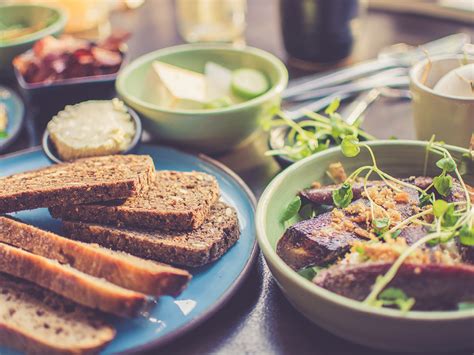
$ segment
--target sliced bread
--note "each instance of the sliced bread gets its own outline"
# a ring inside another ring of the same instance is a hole
[[[141,229],[153,229],[182,231],[196,229],[202,224],[208,215],[211,207],[217,200],[219,196],[219,185],[213,176],[199,172],[158,171],[155,175],[155,179],[146,193],[130,197],[125,200],[108,203],[77,205],[71,205],[67,204],[50,208],[50,212],[53,217],[58,218],[118,226],[133,227]]]
[[[103,316],[94,311],[78,305],[62,297],[29,282],[12,277],[4,274],[0,274],[0,344],[30,354],[96,354],[115,337],[115,330],[102,320]]]
[[[112,227],[80,222],[63,221],[63,227],[67,236],[91,243],[96,243],[115,250],[121,250],[140,257],[168,263],[193,267],[202,266],[219,258],[238,240],[240,233],[236,210],[222,202],[218,202],[213,206],[207,219],[198,229],[187,232],[174,232],[144,231],[135,229]]]
[[[138,258],[128,254],[107,249],[94,244],[83,243],[62,237],[57,235],[6,217],[0,217],[0,242],[12,245],[37,255],[43,256],[49,259],[57,260],[61,264],[67,264],[76,269],[90,275],[107,280],[112,283],[128,289],[156,296],[164,294],[176,296],[180,294],[191,277],[188,271],[183,270],[155,262]]]
[[[151,157],[142,155],[116,155],[109,156],[81,159],[71,163],[60,164],[28,172],[13,175],[8,177],[0,178],[0,213],[5,213],[42,207],[50,207],[56,205],[89,203],[94,202],[127,198],[142,191],[146,190],[154,175],[154,165]]]
[[[80,304],[106,312],[127,317],[137,315],[147,304],[149,300],[146,296],[140,293],[122,288],[107,281],[86,274],[66,265],[62,265],[55,261],[46,258],[0,242],[0,271],[32,282]]]

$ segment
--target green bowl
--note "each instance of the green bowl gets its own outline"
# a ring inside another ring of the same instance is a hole
[[[63,10],[53,7],[39,5],[19,4],[17,5],[0,5],[0,28],[17,24],[34,25],[47,20],[51,19],[51,23],[47,26],[35,32],[14,40],[4,42],[0,41],[0,74],[4,76],[9,76],[13,75],[12,61],[15,57],[31,48],[36,41],[49,35],[59,35],[63,30],[66,24],[68,16]]]
[[[370,157],[364,148],[356,159],[343,157],[339,146],[307,158],[292,165],[277,176],[266,189],[259,202],[256,215],[257,238],[268,265],[279,286],[292,305],[305,316],[318,325],[335,334],[351,341],[375,348],[394,351],[448,351],[458,349],[472,348],[474,336],[474,310],[434,312],[411,311],[405,314],[393,309],[378,309],[333,293],[315,285],[292,270],[275,252],[276,243],[284,231],[284,227],[278,222],[285,208],[298,192],[316,180],[328,183],[325,173],[330,163],[341,162],[349,173],[358,167],[371,163]],[[396,176],[422,175],[425,156],[426,141],[375,141],[366,143],[373,149],[380,168]],[[456,159],[468,150],[452,146],[446,146]],[[440,171],[434,164],[435,159],[430,159],[428,166],[428,175],[437,175]],[[474,181],[473,171],[465,177],[468,183]]]
[[[127,104],[142,115],[144,126],[149,132],[161,142],[165,142],[208,153],[214,153],[229,150],[251,139],[260,129],[260,122],[271,115],[275,108],[279,108],[281,100],[280,95],[287,85],[288,73],[283,63],[274,56],[264,51],[252,47],[238,48],[226,45],[191,44],[172,47],[156,51],[145,55],[135,60],[121,71],[116,82],[116,88],[119,95]],[[170,110],[152,103],[154,93],[151,64],[155,59],[187,69],[203,73],[205,63],[211,61],[218,63],[232,70],[244,67],[250,67],[264,72],[271,82],[271,88],[264,94],[251,100],[226,108],[210,110]]]

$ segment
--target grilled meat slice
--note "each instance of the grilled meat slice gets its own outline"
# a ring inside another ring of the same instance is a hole
[[[447,310],[456,309],[459,302],[474,302],[474,266],[465,264],[405,264],[401,266],[396,275],[387,287],[395,287],[404,291],[409,297],[413,297],[416,301],[413,309],[422,310]],[[343,296],[360,301],[364,300],[369,294],[377,276],[385,274],[393,263],[372,263],[353,265],[339,265],[319,272],[313,280],[316,285]]]
[[[326,264],[345,254],[350,248],[350,243],[362,239],[355,232],[350,230],[358,227],[357,223],[351,222],[349,218],[344,218],[339,225],[347,224],[349,228],[343,229],[334,224],[332,212],[328,212],[314,218],[297,223],[287,229],[277,245],[277,253],[289,266],[295,270],[299,270],[310,266]]]
[[[329,185],[317,188],[306,189],[300,192],[300,196],[309,201],[316,204],[333,205],[332,192],[340,187],[340,185]],[[411,177],[401,180],[423,189],[427,188],[432,182],[432,177]],[[362,197],[362,193],[364,190],[364,185],[360,182],[352,184],[352,188],[354,199],[358,199]],[[366,184],[368,188],[378,185],[385,185],[385,183],[381,181],[370,181]]]

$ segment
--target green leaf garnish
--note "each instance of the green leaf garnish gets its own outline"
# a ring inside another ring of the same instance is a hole
[[[325,110],[325,114],[332,116],[336,112],[340,105],[340,98],[335,98]]]
[[[353,135],[349,135],[344,137],[341,143],[341,149],[343,153],[346,157],[354,157],[358,155],[360,151],[359,143],[359,139],[355,136]]]
[[[449,194],[452,188],[453,184],[452,177],[449,175],[439,175],[441,176],[436,176],[433,180],[433,184],[438,193],[442,196],[445,197]]]
[[[434,193],[427,194],[427,193],[423,191],[423,192],[420,193],[419,200],[420,201],[419,204],[420,207],[424,207],[424,206],[433,204],[434,200],[435,202],[435,197]]]
[[[340,208],[344,208],[348,206],[351,202],[353,198],[353,194],[352,187],[349,183],[345,182],[346,183],[343,183],[339,189],[333,190],[332,195],[333,201],[336,207]]]
[[[433,213],[437,218],[441,218],[445,212],[446,212],[449,206],[449,205],[446,201],[442,200],[436,200],[433,204]]]
[[[312,204],[308,203],[308,204],[303,205],[299,211],[299,216],[304,220],[310,219],[314,217],[316,215],[316,211],[314,209]]]
[[[458,310],[465,310],[474,309],[474,303],[466,302],[460,302],[462,303],[458,303]]]
[[[390,219],[387,217],[383,217],[385,218],[381,218],[375,219],[373,220],[372,225],[376,234],[380,236],[381,235],[387,231],[390,225]]]
[[[298,274],[303,277],[311,281],[312,281],[319,271],[323,270],[325,267],[314,266],[314,267],[305,268],[305,269],[298,271]]]
[[[283,223],[287,222],[287,221],[296,216],[301,206],[301,198],[297,195],[288,205],[282,216],[280,220],[282,224]]]
[[[455,208],[454,204],[450,203],[444,213],[442,221],[442,226],[445,227],[451,227],[455,225],[458,219],[458,217],[455,213]]]
[[[469,246],[474,246],[474,227],[470,227],[470,226],[466,224],[465,223],[459,231],[459,241],[462,245]]]
[[[396,305],[401,311],[406,312],[412,308],[415,303],[415,298],[409,298],[403,290],[393,287],[391,287],[386,289],[379,294],[379,299],[381,305],[387,306]]]
[[[454,160],[452,158],[448,157],[444,157],[436,162],[436,165],[441,169],[446,172],[451,172],[455,170],[456,168],[456,164]]]

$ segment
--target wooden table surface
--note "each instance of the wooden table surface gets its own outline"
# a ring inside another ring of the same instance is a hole
[[[171,354],[334,354],[384,354],[379,351],[366,348],[341,339],[312,324],[293,309],[277,286],[261,256],[248,278],[237,293],[218,313],[194,330],[160,349],[160,353]],[[383,47],[400,42],[417,45],[457,32],[467,32],[474,38],[474,28],[458,23],[414,16],[370,11],[364,18],[362,31],[354,60],[358,61],[375,57]],[[129,30],[133,32],[129,45],[131,59],[157,49],[183,43],[177,32],[173,0],[147,0],[144,6],[133,11],[112,14],[112,26]],[[216,157],[231,168],[243,178],[258,197],[271,179],[281,170],[272,158],[262,156],[266,149],[266,137],[262,136],[251,144],[237,151]],[[265,49],[286,61],[286,56],[281,39],[279,24],[278,0],[249,0],[248,5],[246,40],[249,45]],[[400,138],[415,138],[409,102],[380,99],[367,112],[364,128],[379,138],[387,138],[393,135]],[[18,140],[8,149],[7,153],[30,147],[39,143],[40,129],[32,123],[35,119],[35,111],[30,106],[27,118],[30,122]],[[301,74],[290,67],[290,78]],[[157,349],[148,353],[157,353]]]

